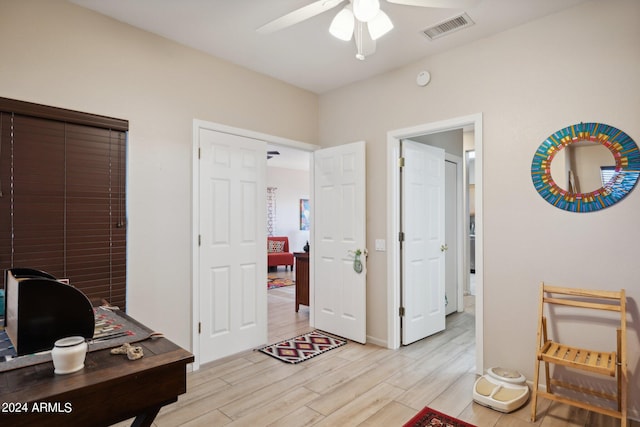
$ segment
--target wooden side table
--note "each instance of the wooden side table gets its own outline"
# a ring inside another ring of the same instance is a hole
[[[298,312],[300,304],[309,306],[309,252],[294,252],[295,262],[295,275],[296,299],[295,297],[296,304],[295,311]]]
[[[0,411],[0,426],[11,426],[108,426],[135,417],[132,425],[138,427],[151,426],[157,414],[163,406],[177,401],[178,396],[186,392],[187,384],[187,365],[195,360],[193,355],[165,338],[141,340],[135,344],[144,348],[144,357],[132,362],[122,355],[111,355],[109,349],[98,350],[87,353],[84,367],[81,371],[66,375],[55,375],[52,361],[7,371],[0,373],[0,401],[3,405]],[[122,316],[144,328],[149,329],[122,312]]]

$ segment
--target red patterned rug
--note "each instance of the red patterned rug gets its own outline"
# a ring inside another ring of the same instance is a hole
[[[476,426],[457,419],[427,407],[425,407],[415,416],[402,427],[476,427]]]
[[[292,279],[281,278],[274,276],[268,276],[267,279],[267,285],[268,289],[272,289],[282,287],[290,286],[295,285],[295,281],[291,280]]]
[[[284,362],[293,364],[305,361],[318,355],[346,344],[346,340],[333,337],[316,330],[312,332],[305,334],[264,347],[258,350],[264,353],[280,360]]]

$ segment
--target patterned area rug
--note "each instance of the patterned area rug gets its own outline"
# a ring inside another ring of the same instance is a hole
[[[290,279],[282,278],[275,276],[268,276],[267,279],[267,283],[268,289],[272,289],[282,287],[295,285],[295,281]]]
[[[305,334],[264,347],[258,350],[264,353],[280,360],[284,362],[293,364],[302,362],[323,353],[346,344],[348,341],[327,335],[319,331],[315,331]]]
[[[476,426],[457,419],[427,407],[425,407],[415,416],[402,427],[476,427]]]

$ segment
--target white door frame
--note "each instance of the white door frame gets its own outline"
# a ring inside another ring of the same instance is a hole
[[[461,128],[474,127],[474,142],[476,154],[476,213],[475,217],[476,243],[476,295],[475,302],[476,332],[476,373],[483,374],[483,254],[482,172],[483,151],[482,146],[482,113],[476,114],[389,131],[387,135],[387,244],[388,251],[387,258],[387,334],[388,338],[387,347],[393,349],[399,348],[401,340],[399,311],[400,303],[400,272],[401,268],[399,256],[399,220],[400,216],[399,205],[399,170],[398,166],[399,150],[399,143],[401,139],[409,139],[420,135],[431,134]],[[470,267],[465,264],[465,272]],[[465,217],[464,222],[469,222]]]
[[[191,350],[195,358],[192,368],[195,372],[200,366],[200,350],[198,324],[200,320],[199,295],[200,286],[199,279],[199,247],[198,242],[200,217],[199,183],[200,166],[199,157],[199,129],[203,129],[255,139],[278,145],[286,146],[310,152],[320,148],[319,146],[262,133],[197,119],[193,119],[192,146],[192,232],[191,259],[192,263],[191,282],[192,301],[191,305],[192,317],[192,337]],[[266,190],[264,196],[266,200]]]
[[[463,182],[463,158],[449,153],[445,153],[445,161],[455,164],[456,170],[456,234],[457,238],[456,245],[456,270],[457,274],[456,295],[456,311],[461,313],[464,309],[464,303],[463,298],[465,282],[464,280],[465,274],[464,242],[465,233],[464,235],[463,194],[464,189]]]

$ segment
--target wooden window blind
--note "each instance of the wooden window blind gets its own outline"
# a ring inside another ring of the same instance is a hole
[[[94,302],[104,299],[126,311],[126,143],[127,121],[2,98],[0,98],[0,269],[18,267],[33,268],[45,271],[59,278],[68,278],[71,284],[81,290]]]

